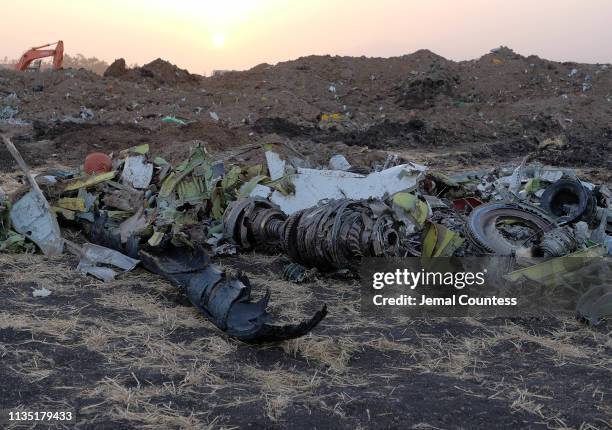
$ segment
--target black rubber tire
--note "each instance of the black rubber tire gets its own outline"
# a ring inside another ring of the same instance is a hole
[[[503,217],[515,218],[527,224],[532,228],[541,232],[547,232],[556,226],[553,220],[542,211],[535,207],[529,205],[497,202],[499,203],[489,203],[478,206],[470,213],[465,228],[465,235],[473,244],[487,253],[502,255],[512,255],[517,248],[498,234],[496,235],[491,233],[494,229],[498,218]]]

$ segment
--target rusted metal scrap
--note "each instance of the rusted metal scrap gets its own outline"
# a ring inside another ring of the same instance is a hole
[[[231,203],[224,214],[224,235],[244,249],[273,247],[286,253],[293,261],[308,267],[315,267],[321,270],[346,269],[356,269],[363,257],[392,256],[398,255],[400,244],[400,231],[402,224],[390,207],[380,200],[355,200],[345,199],[331,201],[325,204],[297,212],[287,217],[278,207],[266,200],[254,198],[248,198]]]
[[[297,324],[288,324],[282,325],[274,324],[274,318],[266,310],[270,295],[269,290],[259,302],[251,301],[251,285],[246,277],[234,277],[213,265],[207,253],[200,247],[175,246],[169,241],[159,246],[153,247],[139,244],[139,239],[133,235],[125,242],[121,240],[120,233],[116,228],[110,227],[108,220],[105,216],[99,216],[89,230],[88,235],[93,242],[119,250],[140,261],[144,268],[163,277],[180,288],[185,293],[192,304],[196,307],[216,326],[228,335],[245,342],[254,343],[280,341],[300,337],[312,330],[328,313],[325,305],[309,319]]]

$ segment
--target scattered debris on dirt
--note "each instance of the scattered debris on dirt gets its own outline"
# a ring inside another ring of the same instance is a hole
[[[466,395],[519,426],[579,427],[602,422],[608,392],[593,411],[593,392],[600,396],[609,341],[597,328],[612,318],[610,290],[597,284],[579,299],[575,314],[590,327],[572,320],[470,321],[369,319],[359,313],[358,263],[369,256],[417,257],[504,255],[512,260],[506,280],[544,284],[582,263],[612,254],[611,127],[612,66],[603,64],[562,63],[518,55],[504,46],[474,61],[452,62],[425,50],[389,59],[314,56],[240,72],[229,71],[209,77],[196,76],[161,59],[132,69],[120,58],[101,77],[83,70],[46,71],[34,74],[0,70],[0,128],[11,135],[15,150],[0,148],[0,274],[7,279],[0,325],[0,351],[21,373],[14,381],[33,380],[23,398],[39,398],[39,382],[49,376],[39,353],[25,344],[40,335],[59,369],[75,368],[68,356],[76,353],[83,373],[97,382],[94,389],[66,376],[52,376],[57,384],[86,399],[82,413],[88,423],[99,422],[86,411],[102,401],[113,405],[111,428],[139,423],[155,428],[167,428],[178,415],[187,428],[217,425],[215,416],[189,415],[193,403],[208,405],[224,424],[234,425],[240,417],[227,420],[226,411],[253,407],[266,425],[303,418],[310,427],[356,425],[374,416],[388,427],[403,426],[391,414],[390,398],[399,406],[434,384],[444,391],[445,400],[435,418],[424,415],[422,426],[451,427],[457,422],[443,411],[458,409]],[[564,393],[568,382],[575,394],[584,388],[580,381],[588,382],[588,396],[556,397],[539,385]],[[46,221],[46,234],[33,230],[20,210]],[[464,413],[470,426],[482,425],[475,406]],[[29,167],[17,170],[11,154],[19,152]],[[394,383],[395,376],[412,378],[409,391]],[[252,343],[277,342],[257,349],[231,339]],[[513,383],[516,372],[529,373],[520,385]],[[32,321],[45,321],[45,329],[19,318],[22,313]],[[72,254],[53,255],[60,242]],[[211,323],[182,307],[190,304]],[[179,391],[187,403],[171,405]],[[266,287],[270,290],[255,297],[255,287]],[[560,374],[559,380],[542,379],[549,373]],[[78,346],[63,350],[66,340]],[[33,295],[41,309],[31,308]],[[382,370],[371,376],[374,364]]]
[[[408,160],[445,169],[455,169],[458,162],[489,167],[498,162],[509,163],[532,152],[538,161],[553,165],[583,168],[607,181],[605,170],[610,168],[610,157],[600,156],[610,152],[611,133],[608,119],[611,111],[612,67],[604,64],[597,65],[553,62],[533,56],[525,57],[506,49],[470,61],[452,62],[425,50],[389,59],[312,56],[271,66],[264,64],[243,72],[230,72],[212,77],[198,77],[159,59],[140,68],[123,70],[121,62],[109,68],[109,73],[120,77],[103,77],[81,70],[49,71],[34,75],[0,70],[0,110],[11,107],[10,119],[0,120],[6,125],[16,127],[24,143],[44,139],[52,140],[48,149],[39,156],[52,156],[70,147],[69,157],[83,156],[100,148],[110,151],[127,147],[138,142],[151,144],[155,153],[167,158],[174,153],[181,157],[195,139],[203,139],[223,150],[239,147],[271,134],[294,140],[294,144],[304,155],[329,159],[333,154],[346,153],[349,163],[376,150],[393,150]],[[64,117],[78,117],[83,107],[93,110],[94,117],[79,125],[56,124]],[[338,149],[342,145],[369,147],[368,152],[352,154]],[[167,115],[185,120],[189,125],[179,126],[161,123]],[[410,100],[426,100],[408,108],[398,103],[399,95]],[[31,89],[42,82],[45,90],[37,93]],[[588,91],[582,91],[585,80],[592,86]],[[34,167],[26,151],[22,151],[26,160]]]
[[[246,342],[276,342],[306,335],[327,315],[325,306],[310,319],[295,325],[271,325],[272,317],[267,312],[269,294],[258,302],[251,302],[251,287],[246,277],[234,277],[212,265],[200,240],[207,234],[205,227],[198,231],[201,223],[207,222],[197,216],[200,211],[206,213],[206,200],[211,200],[210,212],[221,215],[224,198],[223,191],[230,192],[237,184],[241,170],[231,169],[235,177],[224,176],[223,165],[209,164],[203,148],[195,148],[191,157],[175,170],[162,159],[155,159],[163,172],[160,176],[159,196],[152,195],[152,189],[159,189],[155,184],[151,184],[154,164],[147,161],[148,144],[125,151],[125,158],[115,164],[122,169],[120,182],[115,182],[116,171],[62,181],[62,177],[54,177],[49,186],[55,188],[54,194],[60,196],[52,209],[66,221],[81,222],[90,239],[99,245],[86,243],[81,246],[68,242],[68,249],[81,259],[76,270],[110,282],[118,274],[111,268],[98,265],[111,265],[129,272],[139,263],[152,272],[161,275],[179,287],[195,305],[223,332]],[[2,139],[30,181],[32,191],[13,204],[9,212],[11,224],[0,232],[0,239],[20,233],[34,242],[46,254],[53,256],[62,252],[64,244],[55,215],[37,183],[9,138],[2,134]],[[135,205],[117,196],[117,191],[140,196]],[[185,232],[192,227],[197,233],[191,237]],[[115,201],[127,210],[114,210]],[[104,199],[105,194],[115,195],[117,200]],[[186,205],[195,207],[191,211],[183,207]],[[223,188],[216,188],[217,183],[223,184]],[[98,186],[97,192],[89,193]]]
[[[298,325],[281,327],[266,324],[268,296],[257,303],[250,303],[250,286],[247,280],[233,277],[213,268],[204,249],[215,255],[226,249],[223,238],[246,250],[253,248],[285,253],[294,263],[323,270],[359,270],[361,258],[380,257],[420,256],[424,258],[491,254],[511,256],[557,258],[596,246],[603,250],[612,239],[612,203],[605,188],[581,181],[569,170],[544,169],[540,164],[526,164],[526,157],[517,168],[449,175],[410,163],[392,166],[400,157],[389,156],[382,170],[363,175],[343,171],[298,167],[311,164],[288,145],[290,155],[281,156],[266,145],[267,166],[230,164],[212,158],[202,144],[193,146],[187,159],[175,166],[162,158],[151,155],[148,143],[126,149],[108,161],[113,171],[81,176],[92,156],[86,157],[82,170],[46,177],[48,198],[54,202],[53,209],[63,221],[78,223],[93,242],[110,248],[101,259],[87,253],[88,245],[75,249],[81,259],[80,270],[108,281],[115,278],[116,273],[97,266],[96,262],[112,262],[112,252],[126,252],[124,264],[114,264],[129,271],[141,260],[145,268],[163,276],[183,289],[190,300],[223,331],[244,341],[271,341],[303,336],[325,316],[325,309]],[[51,231],[45,213],[57,222],[35,179],[29,180],[45,205],[24,204],[35,194],[29,193],[13,204],[9,214],[16,231],[4,229],[4,238],[20,233],[34,242],[47,254],[62,252],[54,243],[62,243],[58,227]],[[27,175],[29,171],[12,142],[3,136],[5,143]],[[476,204],[468,206],[453,203],[459,198]]]

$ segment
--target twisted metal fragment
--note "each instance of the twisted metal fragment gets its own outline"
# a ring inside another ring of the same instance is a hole
[[[325,204],[297,212],[287,217],[274,205],[265,199],[249,198],[234,202],[228,206],[224,216],[224,230],[225,236],[245,249],[258,248],[272,248],[287,253],[292,260],[305,266],[326,270],[349,268],[356,269],[363,257],[396,256],[399,250],[401,224],[390,207],[380,200],[359,201],[347,199],[331,201]]]
[[[112,247],[140,260],[144,268],[163,277],[180,288],[187,296],[192,304],[196,307],[217,327],[226,334],[242,341],[254,343],[280,341],[300,337],[312,330],[325,316],[327,312],[325,305],[309,319],[296,324],[274,324],[274,318],[266,310],[270,294],[269,290],[259,302],[253,302],[251,298],[251,286],[246,276],[234,277],[221,270],[213,264],[205,251],[201,248],[177,247],[169,242],[157,247],[141,246],[137,237],[130,237],[126,244],[122,243],[118,231],[110,226],[106,217],[99,216],[89,230],[88,235],[92,241],[101,245]]]
[[[579,180],[573,179],[562,179],[549,186],[544,192],[541,199],[541,207],[547,212],[558,218],[557,222],[565,222],[572,223],[580,220],[588,222],[591,222],[596,212],[597,202],[594,193],[586,188]]]
[[[534,248],[534,254],[538,257],[559,257],[568,254],[577,250],[580,244],[573,231],[566,226],[564,227],[559,227],[544,233],[539,243]]]

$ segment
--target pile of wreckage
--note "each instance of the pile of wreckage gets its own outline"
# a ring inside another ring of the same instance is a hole
[[[276,341],[305,335],[326,316],[325,305],[310,319],[294,325],[277,325],[266,310],[270,292],[257,302],[251,301],[251,286],[245,276],[234,277],[212,265],[210,257],[246,250],[285,254],[292,262],[284,272],[290,281],[301,282],[311,267],[323,272],[357,272],[362,260],[369,257],[439,257],[485,255],[513,256],[520,268],[515,272],[537,281],[546,271],[529,259],[539,257],[550,261],[577,255],[602,258],[612,252],[612,193],[608,187],[579,180],[572,170],[547,168],[525,161],[516,168],[471,172],[450,176],[390,155],[384,163],[372,168],[352,167],[343,155],[335,155],[324,168],[312,164],[289,144],[262,145],[268,165],[239,166],[213,159],[202,145],[194,145],[188,158],[177,166],[151,154],[148,145],[135,146],[113,156],[90,153],[80,171],[59,171],[33,176],[8,137],[2,138],[24,173],[30,185],[8,197],[0,188],[0,252],[32,252],[34,243],[44,254],[57,255],[66,248],[81,258],[76,271],[107,281],[139,264],[180,287],[194,304],[217,327],[229,335],[248,342]],[[588,321],[600,320],[612,305],[612,290],[605,289],[590,297],[587,306],[600,312]],[[92,243],[77,244],[62,238],[58,222],[79,227]]]

